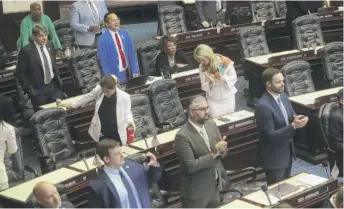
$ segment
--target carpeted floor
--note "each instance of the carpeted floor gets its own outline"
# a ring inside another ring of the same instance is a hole
[[[157,28],[157,22],[152,22],[150,23],[145,23],[125,25],[121,26],[123,30],[126,29],[129,33],[134,43],[135,49],[141,44],[145,41],[152,40],[156,34]],[[320,165],[313,165],[307,162],[300,159],[297,159],[293,164],[292,171],[292,175],[302,172],[307,172],[315,174],[321,176],[326,177],[327,175],[324,168]],[[25,156],[24,160],[24,164],[33,166],[35,168],[39,171],[40,170],[38,161],[35,153],[32,148],[31,137],[23,137],[24,156]],[[253,111],[252,109],[246,106],[246,99],[244,95],[244,89],[248,87],[248,83],[243,77],[239,77],[237,82],[235,86],[239,90],[236,94],[236,111],[243,109]]]

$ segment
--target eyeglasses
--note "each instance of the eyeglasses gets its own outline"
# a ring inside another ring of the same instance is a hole
[[[209,110],[209,107],[202,107],[204,108],[192,109],[190,110],[194,110],[203,111],[204,112]]]

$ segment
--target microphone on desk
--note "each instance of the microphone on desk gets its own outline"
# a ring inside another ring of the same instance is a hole
[[[144,141],[146,145],[147,150],[149,148],[147,140],[147,132],[143,132],[142,131],[141,136]]]
[[[273,205],[272,204],[271,200],[269,196],[267,187],[265,184],[261,186],[262,191],[263,191],[267,198],[269,203],[269,206]]]
[[[80,152],[79,155],[82,159],[88,171],[90,170],[89,166],[86,160],[86,157],[84,152]]]
[[[328,164],[326,161],[321,163],[323,167],[324,168],[327,175],[328,179],[333,179],[331,178],[330,177],[327,167],[328,169]]]

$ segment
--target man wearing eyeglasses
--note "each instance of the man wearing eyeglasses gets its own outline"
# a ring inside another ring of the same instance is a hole
[[[104,74],[110,74],[114,75],[119,79],[120,83],[127,83],[129,77],[138,77],[139,73],[137,58],[134,51],[132,41],[127,31],[120,29],[120,20],[115,13],[107,13],[104,17],[105,26],[109,29],[101,35],[98,40],[98,54],[101,64],[102,69]]]
[[[224,138],[222,138],[215,122],[209,118],[209,108],[206,99],[202,96],[197,96],[192,99],[189,105],[189,120],[178,132],[175,138],[175,149],[181,165],[181,180],[179,192],[183,209],[184,208],[214,208],[220,205],[220,197],[218,188],[221,176],[220,172],[223,168],[220,158],[227,150],[227,143]]]

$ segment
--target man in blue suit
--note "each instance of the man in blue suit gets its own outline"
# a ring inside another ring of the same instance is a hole
[[[134,77],[139,76],[139,69],[138,65],[137,58],[134,51],[132,41],[127,31],[119,29],[120,25],[120,20],[115,13],[107,13],[104,17],[105,26],[109,29],[101,35],[98,40],[98,55],[101,63],[102,69],[104,74],[111,74],[115,75],[120,81],[120,83],[125,83],[128,81],[130,74]]]
[[[96,40],[96,34],[100,34],[100,27],[102,24],[104,16],[108,11],[106,6],[104,0],[83,0],[81,1],[77,1],[72,4],[70,10],[70,23],[71,27],[74,31],[75,39],[75,43],[82,49],[92,47]]]
[[[149,195],[149,184],[157,181],[160,179],[162,170],[157,161],[157,159],[152,153],[147,153],[146,156],[150,161],[146,164],[142,165],[132,160],[124,159],[119,142],[111,139],[102,139],[97,145],[96,151],[99,156],[104,162],[104,168],[99,171],[99,175],[97,179],[91,181],[90,185],[91,191],[88,201],[91,208],[152,208],[151,199]]]
[[[266,87],[266,91],[258,101],[255,107],[255,113],[256,121],[259,132],[259,159],[260,165],[266,173],[268,186],[269,185],[287,178],[290,177],[292,162],[292,155],[295,159],[295,153],[293,139],[293,135],[295,134],[295,130],[304,127],[308,121],[308,117],[301,115],[296,115],[290,102],[287,95],[284,92],[284,77],[280,71],[280,70],[273,68],[268,68],[263,72],[262,77]]]

